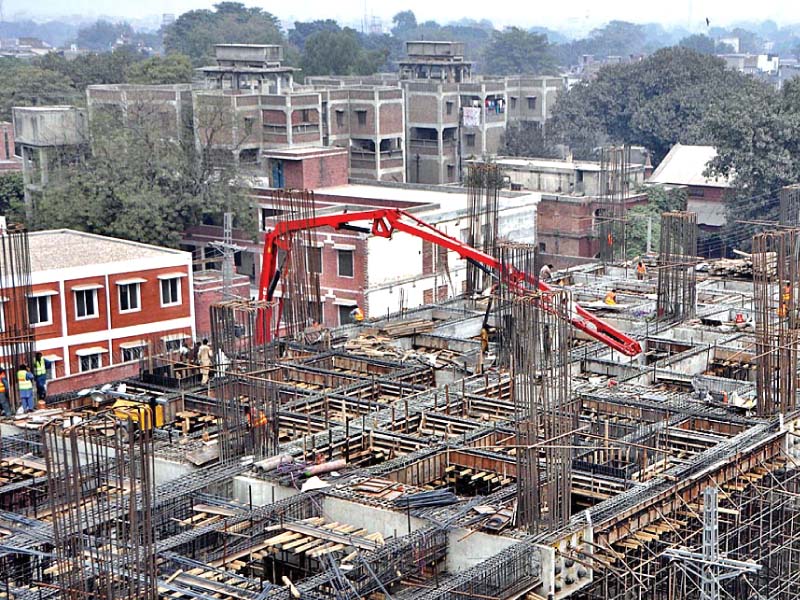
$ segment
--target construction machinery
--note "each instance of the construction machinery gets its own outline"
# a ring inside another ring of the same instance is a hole
[[[528,286],[545,293],[551,291],[551,287],[535,276],[515,268],[440,231],[402,209],[386,208],[354,212],[348,212],[290,220],[279,221],[273,230],[267,233],[265,237],[262,267],[259,290],[259,299],[268,303],[267,313],[267,323],[273,323],[273,299],[291,249],[291,235],[297,232],[326,227],[364,232],[387,239],[397,232],[406,233],[457,253],[460,257],[486,271],[491,271],[500,283],[521,292]],[[576,303],[571,303],[569,321],[575,327],[595,339],[627,356],[634,357],[642,351],[639,342],[594,316]],[[371,228],[359,228],[352,223],[371,221]],[[270,337],[277,336],[277,331],[267,330]],[[278,303],[278,321],[280,321],[280,303]],[[545,306],[548,301],[543,295],[542,302]]]

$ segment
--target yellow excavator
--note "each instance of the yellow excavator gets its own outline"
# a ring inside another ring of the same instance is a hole
[[[123,382],[115,388],[112,384],[107,384],[98,389],[83,389],[76,394],[80,397],[90,397],[92,406],[97,408],[109,407],[119,421],[136,423],[140,430],[150,430],[154,427],[164,427],[164,405],[155,395],[143,393],[137,394],[128,393],[126,386]]]

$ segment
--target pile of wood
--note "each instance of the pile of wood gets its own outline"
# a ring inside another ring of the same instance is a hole
[[[195,528],[205,527],[225,518],[235,516],[239,513],[233,509],[205,504],[197,504],[192,507],[193,515],[185,519],[177,521],[180,525]]]
[[[398,320],[387,323],[379,327],[380,332],[392,338],[405,337],[420,333],[426,333],[432,331],[434,326],[434,321],[423,319],[416,319],[412,320]]]
[[[185,410],[176,413],[176,425],[181,429],[184,434],[188,434],[197,431],[216,425],[217,417],[211,415],[207,415],[192,411]]]
[[[43,476],[47,473],[46,466],[43,459],[37,459],[22,457],[13,457],[0,460],[0,485],[4,485]]]
[[[708,273],[712,276],[728,278],[748,279],[752,279],[754,275],[753,255],[737,250],[732,251],[739,257],[734,259],[722,258],[713,260],[708,262]],[[768,252],[766,268],[768,276],[774,276],[776,272],[776,264],[777,260],[774,252]]]
[[[422,490],[418,488],[394,481],[382,478],[373,477],[349,486],[351,490],[369,498],[381,501],[392,501],[405,495],[415,493]]]

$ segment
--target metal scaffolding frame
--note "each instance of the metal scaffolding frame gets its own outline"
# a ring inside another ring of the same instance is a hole
[[[782,187],[779,193],[779,223],[784,226],[795,227],[800,226],[800,183]]]
[[[629,145],[605,147],[601,148],[600,157],[599,199],[602,207],[598,210],[598,236],[600,240],[600,248],[599,257],[603,263],[611,263],[626,260],[625,201],[630,192],[630,171],[631,149]]]

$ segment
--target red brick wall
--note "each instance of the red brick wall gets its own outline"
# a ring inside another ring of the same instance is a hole
[[[138,375],[139,371],[139,363],[135,362],[122,365],[116,365],[112,367],[69,376],[68,377],[48,382],[48,394],[53,395],[81,390],[81,389],[98,387],[112,381],[134,377]]]
[[[278,110],[262,110],[262,116],[264,124],[282,125],[286,125],[286,115],[284,111]]]
[[[319,110],[308,108],[310,109],[297,109],[292,111],[291,116],[291,123],[295,125],[303,123],[318,123],[320,119],[319,118]],[[303,119],[303,110],[307,110],[307,119]]]
[[[0,122],[0,160],[14,159],[14,135],[13,124],[8,122]]]
[[[195,327],[198,340],[204,337],[211,338],[210,308],[212,304],[223,300],[223,296],[221,287],[222,281],[220,279],[209,282],[207,285],[208,289],[203,289],[200,285],[196,285],[194,294],[195,308]],[[250,298],[250,292],[249,279],[245,277],[235,277],[233,284],[233,292],[245,298]]]
[[[333,186],[346,185],[348,182],[348,157],[346,152],[341,154],[326,156],[322,159],[321,170],[321,175],[319,185],[323,187],[328,186]]]
[[[60,309],[61,297],[60,293],[58,294],[49,296],[52,323],[48,325],[42,325],[34,327],[34,332],[37,339],[44,339],[62,336],[61,314]],[[56,282],[51,284],[40,284],[32,286],[32,294],[42,291],[59,289]]]
[[[284,160],[284,179],[286,188],[303,189],[313,189],[332,186],[345,185],[348,181],[348,158],[346,153],[332,155],[325,155],[299,160]]]
[[[158,275],[182,271],[186,273],[186,268],[170,267],[139,272],[119,274],[109,277],[109,285],[111,297],[111,328],[127,327],[146,323],[190,316],[188,277],[180,278],[181,292],[181,304],[174,307],[161,307],[160,282]],[[140,310],[128,313],[119,313],[119,293],[115,282],[139,277],[146,278],[146,282],[140,284]]]
[[[284,160],[283,163],[284,185],[287,189],[306,189],[304,177],[303,161],[295,160]]]
[[[380,133],[383,135],[390,135],[395,134],[400,137],[404,131],[403,118],[403,108],[401,103],[394,103],[392,104],[385,104],[381,105],[379,110],[380,122]]]
[[[107,321],[106,300],[105,277],[99,276],[65,281],[64,285],[65,295],[65,308],[67,316],[67,334],[72,335],[107,329],[108,325]],[[96,290],[96,311],[98,316],[93,318],[77,319],[76,304],[76,299],[73,287],[88,284],[96,284],[104,286]]]

